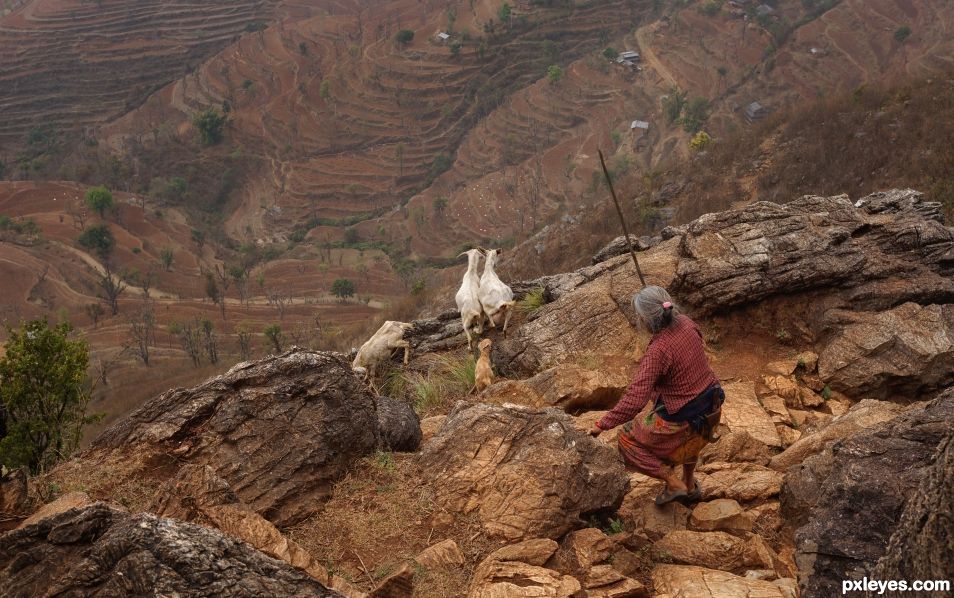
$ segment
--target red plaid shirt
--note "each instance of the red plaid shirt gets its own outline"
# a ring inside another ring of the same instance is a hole
[[[718,380],[708,363],[700,330],[690,318],[680,315],[673,324],[654,335],[640,363],[635,377],[626,392],[613,409],[596,424],[600,429],[608,430],[633,419],[645,406],[648,402],[660,395],[667,411],[672,415]]]

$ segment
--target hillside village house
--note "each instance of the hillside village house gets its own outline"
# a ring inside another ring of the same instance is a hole
[[[745,107],[744,111],[745,117],[750,123],[760,120],[768,114],[768,109],[757,101],[753,101]]]
[[[444,32],[439,32],[436,36],[437,40],[441,43],[445,43],[449,40],[450,36],[448,33]]]

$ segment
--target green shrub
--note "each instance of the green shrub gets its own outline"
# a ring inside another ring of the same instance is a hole
[[[192,122],[198,132],[202,143],[205,145],[213,145],[218,143],[222,140],[224,127],[228,121],[227,117],[214,108],[210,107],[201,112],[194,114]]]
[[[104,186],[90,187],[86,192],[85,197],[85,201],[88,207],[99,214],[101,218],[104,217],[106,211],[111,209],[115,206],[113,197],[110,191]]]
[[[407,29],[402,29],[396,34],[395,39],[399,44],[406,45],[410,43],[414,38],[415,34],[413,30]]]
[[[894,39],[899,43],[904,43],[909,36],[911,35],[912,31],[910,27],[905,25],[898,28],[894,33]]]
[[[538,287],[526,293],[524,297],[517,302],[517,309],[525,313],[531,313],[546,304],[546,292],[544,288]]]
[[[34,475],[69,455],[78,446],[83,426],[97,418],[86,416],[86,408],[91,397],[86,375],[88,366],[89,348],[85,341],[68,339],[72,329],[67,322],[51,328],[45,320],[35,320],[24,324],[18,329],[9,329],[4,355],[0,360],[0,396],[6,433],[0,441],[0,463],[9,468],[27,466]]]

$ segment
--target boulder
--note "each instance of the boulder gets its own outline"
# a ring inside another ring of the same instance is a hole
[[[781,397],[786,406],[794,408],[803,408],[800,399],[800,390],[796,381],[791,376],[778,375],[762,375],[761,383],[768,390],[763,396],[774,396]]]
[[[738,570],[747,566],[766,565],[758,553],[747,545],[745,541],[737,537],[721,531],[704,532],[684,530],[671,532],[654,544],[654,549],[660,554],[679,563],[729,571]]]
[[[914,408],[879,426],[859,432],[832,445],[824,451],[787,471],[782,499],[783,515],[800,528],[795,533],[796,559],[802,595],[826,595],[838,591],[842,580],[872,578],[875,564],[881,558],[908,502],[923,481],[931,476],[936,450],[940,442],[951,434],[951,423],[954,419],[954,387],[923,409]]]
[[[382,396],[377,396],[376,401],[378,423],[383,446],[389,450],[400,452],[413,452],[417,450],[422,440],[422,432],[419,418],[411,405],[404,401]]]
[[[766,364],[765,370],[771,374],[785,376],[791,376],[798,370],[808,373],[814,372],[817,367],[818,355],[810,351],[805,351],[794,356]]]
[[[275,526],[242,502],[223,479],[217,476],[211,466],[187,465],[180,469],[176,476],[163,484],[158,490],[148,510],[158,515],[213,527],[232,537],[243,541],[274,558],[280,559],[304,571],[327,586],[332,584],[326,568],[314,560],[308,552],[295,542],[285,537]]]
[[[426,442],[435,435],[442,425],[446,418],[446,415],[438,415],[425,418],[421,420],[420,427],[422,435],[422,442]]]
[[[539,399],[539,403],[533,406],[561,408],[568,412],[588,411],[612,408],[622,396],[630,382],[630,371],[634,364],[626,359],[623,364],[617,360],[606,359],[598,369],[589,369],[576,364],[564,364],[544,371],[524,381]]]
[[[884,555],[879,560],[875,569],[875,578],[888,579],[954,580],[954,524],[954,432],[954,428],[949,428],[917,490],[907,504],[896,530],[892,534]]]
[[[648,593],[644,585],[623,575],[608,565],[598,565],[589,570],[584,580],[585,598],[648,598]]]
[[[888,311],[854,314],[851,323],[843,328],[821,351],[819,359],[819,376],[834,389],[853,397],[864,396],[883,399],[899,399],[921,396],[954,383],[954,304],[921,306],[915,303],[906,303]]]
[[[464,565],[466,559],[455,541],[450,538],[429,547],[417,555],[414,560],[417,564],[426,569],[433,568],[440,568],[459,567]]]
[[[637,252],[646,250],[658,243],[659,239],[648,236],[637,237],[636,235],[629,235],[629,242],[626,236],[620,235],[607,244],[591,257],[591,261],[594,265],[620,255],[628,254],[630,246]]]
[[[619,514],[627,522],[626,528],[636,530],[646,537],[646,541],[655,541],[672,531],[686,529],[690,510],[677,502],[671,502],[660,508],[653,503],[654,499],[664,486],[663,482],[635,472],[630,477],[630,484],[631,490],[627,493],[619,510]]]
[[[578,594],[582,589],[579,581],[572,577],[541,566],[556,552],[558,545],[553,540],[526,540],[516,545],[505,547],[492,553],[478,565],[473,576],[468,594],[469,598],[551,597],[556,598],[569,598]]]
[[[659,565],[653,569],[652,578],[656,596],[704,598],[722,598],[735,597],[758,598],[788,598],[777,585],[767,581],[748,579],[727,572],[695,566],[677,565]]]
[[[790,467],[800,463],[810,456],[823,450],[832,443],[866,428],[880,424],[894,418],[904,410],[903,406],[893,403],[871,400],[864,400],[852,407],[845,415],[834,418],[825,425],[811,434],[803,436],[781,453],[772,457],[769,466],[778,471],[784,471]]]
[[[782,443],[771,417],[763,408],[758,401],[755,391],[755,385],[751,382],[735,382],[723,384],[726,398],[722,408],[721,422],[732,432],[746,432],[756,440],[770,447],[780,447]]]
[[[85,492],[70,492],[63,495],[50,503],[44,505],[21,523],[18,527],[20,528],[32,525],[46,518],[76,508],[84,507],[94,503]]]
[[[764,443],[760,442],[744,431],[733,431],[721,434],[717,441],[704,447],[700,453],[700,463],[704,464],[715,462],[751,462],[760,465],[767,465],[771,458],[771,454]]]
[[[547,564],[551,568],[581,579],[585,578],[587,572],[596,565],[607,561],[615,549],[615,544],[607,535],[597,528],[586,528],[581,530],[570,532],[563,540],[559,549]]]
[[[149,513],[131,515],[100,502],[83,508],[72,509],[0,536],[0,585],[8,596],[99,595],[150,595],[194,597],[214,595],[237,597],[284,596],[340,596],[285,562],[269,557],[250,546],[209,527],[159,517]]]
[[[13,517],[17,516],[28,510],[29,497],[27,479],[27,471],[25,467],[2,474],[0,478],[0,518]]]
[[[698,467],[697,477],[701,487],[703,498],[707,500],[719,498],[727,498],[742,502],[765,499],[778,494],[782,483],[782,475],[777,471],[752,463],[728,463],[712,462]]]
[[[746,533],[751,531],[756,519],[754,514],[745,512],[736,500],[728,499],[717,499],[712,501],[698,503],[692,510],[689,521],[692,528],[699,531],[724,531],[732,533]]]
[[[575,427],[571,417],[556,409],[537,410],[511,405],[468,404],[461,401],[456,404],[438,434],[425,445],[419,458],[424,481],[432,486],[438,503],[451,511],[478,514],[487,535],[513,540],[537,537],[558,538],[582,524],[581,515],[618,506],[625,494],[627,477],[616,450],[593,439]]]
[[[566,361],[569,356],[583,354],[598,356],[626,355],[635,357],[638,347],[636,331],[612,294],[611,277],[601,277],[576,289],[558,300],[537,310],[536,317],[515,330],[509,337],[497,342],[492,357],[495,368],[501,375],[513,378],[527,378]]]
[[[801,431],[792,428],[786,425],[776,425],[776,429],[782,442],[782,446],[786,448],[798,441],[802,435]]]
[[[823,289],[851,289],[841,292],[847,302],[861,309],[887,309],[901,300],[924,301],[954,294],[954,231],[930,216],[920,193],[910,190],[894,190],[886,194],[898,199],[898,210],[873,213],[855,207],[847,196],[824,197],[806,196],[784,204],[757,202],[735,210],[704,215],[687,225],[680,239],[678,268],[670,292],[695,308],[694,313],[708,314],[775,295]],[[662,244],[644,253],[650,254],[666,245]]]
[[[222,478],[243,502],[280,527],[292,525],[315,513],[330,495],[334,483],[355,460],[376,451],[381,445],[375,397],[353,374],[349,363],[339,354],[294,350],[257,361],[240,363],[225,373],[191,389],[173,389],[146,403],[95,440],[90,458],[98,451],[120,450],[173,454],[176,463],[208,465]]]

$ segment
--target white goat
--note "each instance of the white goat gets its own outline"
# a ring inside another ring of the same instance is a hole
[[[506,334],[507,325],[512,314],[515,303],[512,290],[501,281],[494,270],[497,257],[501,252],[500,248],[485,251],[486,260],[484,270],[479,282],[479,289],[478,294],[483,312],[489,318],[491,327],[496,328],[495,318],[502,314],[504,314],[503,333]]]
[[[412,324],[394,321],[386,321],[375,333],[372,337],[361,346],[357,353],[352,364],[352,368],[356,373],[372,379],[379,365],[389,360],[395,349],[404,348],[403,364],[407,365],[409,361],[410,346],[409,342],[403,339],[404,332],[412,328]]]
[[[476,332],[479,336],[483,330],[482,320],[483,320],[481,303],[478,295],[480,282],[477,271],[479,265],[480,249],[475,248],[459,254],[458,258],[466,254],[468,258],[468,266],[463,278],[462,284],[455,297],[468,343],[468,348],[472,350],[473,344],[470,329],[476,323]]]

